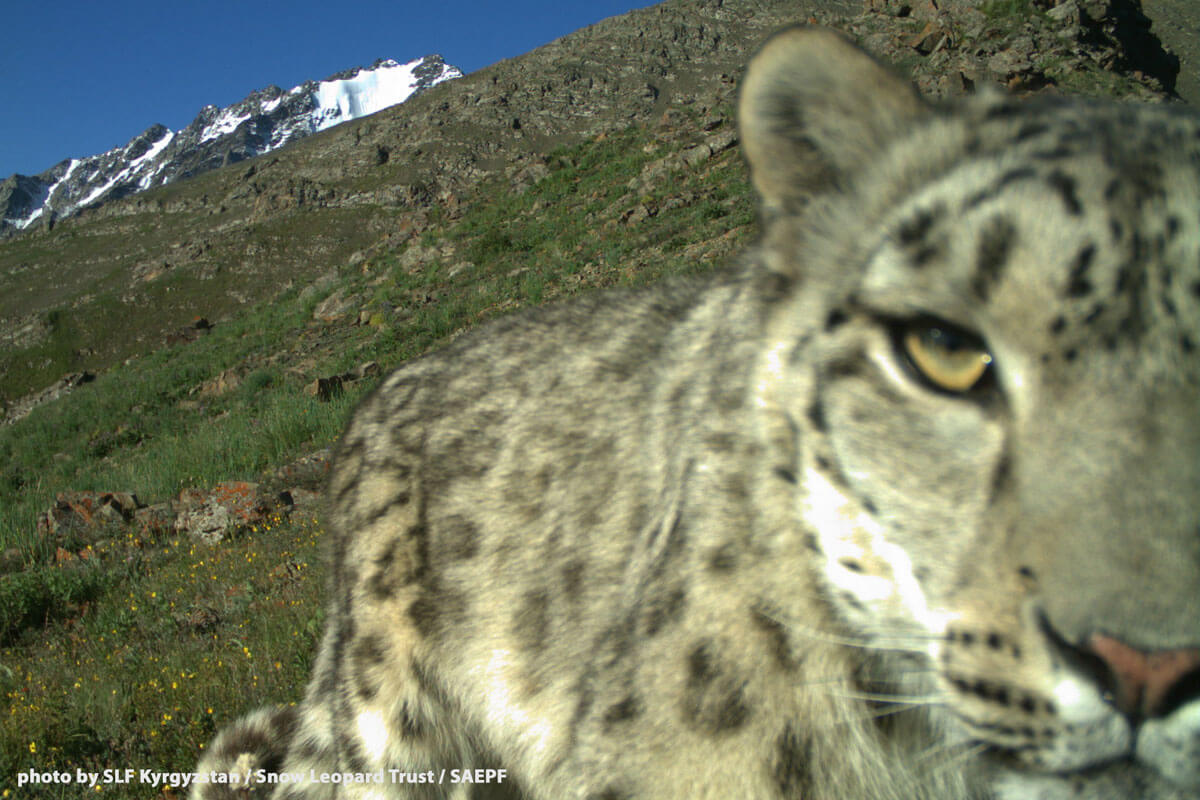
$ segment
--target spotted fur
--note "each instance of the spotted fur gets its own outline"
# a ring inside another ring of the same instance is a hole
[[[734,270],[641,293],[613,293],[503,319],[393,373],[358,412],[342,440],[329,490],[332,569],[327,630],[305,699],[293,712],[258,713],[214,741],[201,770],[261,762],[304,774],[502,767],[507,779],[490,785],[289,783],[273,792],[277,800],[453,798],[861,798],[1063,798],[1180,800],[1200,795],[1200,358],[1200,118],[1180,109],[982,95],[953,108],[929,108],[911,89],[833,33],[799,27],[772,38],[751,64],[741,92],[742,140],[765,219],[763,239]],[[923,348],[978,355],[980,379],[959,387],[939,375],[963,363]],[[194,796],[214,798],[232,790],[206,785]]]

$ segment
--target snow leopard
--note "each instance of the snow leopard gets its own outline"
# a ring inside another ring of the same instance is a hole
[[[326,631],[302,702],[254,713],[217,735],[198,770],[241,775],[240,783],[199,785],[194,798],[270,796],[278,800],[465,798],[916,800],[920,798],[1170,800],[1200,797],[1200,226],[1200,116],[1183,108],[984,92],[936,106],[835,31],[799,26],[774,35],[754,55],[739,88],[739,137],[761,213],[761,240],[727,269],[642,290],[614,290],[502,318],[398,369],[361,405],[340,442],[328,489],[331,570]]]

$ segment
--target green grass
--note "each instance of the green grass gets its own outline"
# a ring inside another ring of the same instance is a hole
[[[42,339],[0,348],[0,402],[9,402],[52,383],[66,373],[86,368],[110,368],[131,357],[156,350],[166,333],[185,327],[201,316],[216,321],[246,316],[245,300],[273,302],[280,289],[293,275],[305,276],[316,251],[330,263],[343,263],[350,254],[372,240],[371,230],[387,215],[377,207],[358,207],[350,209],[293,210],[259,222],[235,222],[239,234],[218,238],[208,232],[221,217],[142,213],[124,222],[115,232],[113,220],[82,218],[55,238],[19,237],[0,246],[0,276],[5,276],[0,316],[22,318],[33,297],[45,308],[37,315],[47,333]],[[73,264],[71,283],[57,288],[58,276],[21,271],[27,261],[47,270],[54,264]],[[168,265],[153,279],[133,280],[139,269]],[[146,224],[155,226],[150,233],[139,233]]]
[[[111,371],[76,389],[67,400],[42,406],[15,425],[0,428],[0,547],[30,549],[32,557],[43,556],[46,543],[31,538],[37,514],[48,507],[56,493],[64,490],[133,491],[145,502],[157,502],[187,486],[206,486],[224,479],[249,477],[268,466],[330,441],[344,422],[354,395],[340,400],[332,407],[302,395],[300,377],[287,378],[277,370],[256,370],[236,390],[221,398],[193,399],[190,393],[204,382],[250,358],[273,352],[303,328],[302,308],[294,293],[194,343],[170,348]]]
[[[1042,10],[1034,6],[1032,0],[989,0],[980,4],[980,10],[990,19],[994,21],[1001,20],[1010,20],[1018,23],[1024,21],[1032,14],[1038,13]]]
[[[262,703],[294,701],[306,680],[320,630],[322,571],[317,542],[322,530],[310,516],[270,523],[244,536],[212,548],[171,540],[108,565],[111,586],[72,621],[51,623],[43,632],[0,650],[0,797],[77,798],[86,796],[79,787],[55,785],[16,788],[16,775],[26,771],[97,771],[126,767],[188,772],[194,767],[202,746],[249,696]],[[136,783],[131,786],[106,785],[100,797],[149,797],[155,791]]]
[[[42,565],[10,575],[0,585],[0,643],[9,644],[25,630],[63,616],[72,609],[77,609],[79,604],[93,600],[116,582],[117,576],[110,570],[88,561],[68,569],[56,566]]]
[[[14,425],[0,428],[0,550],[17,548],[26,569],[0,577],[0,797],[13,795],[18,772],[132,767],[189,771],[218,726],[258,704],[297,701],[306,681],[322,617],[318,519],[311,515],[282,519],[211,548],[172,538],[146,542],[129,526],[78,534],[68,549],[85,550],[93,557],[55,564],[56,541],[38,539],[36,517],[64,490],[131,491],[148,503],[224,480],[250,479],[333,442],[369,381],[326,403],[303,394],[303,383],[374,359],[387,369],[492,316],[606,286],[630,286],[711,269],[746,242],[754,226],[745,169],[733,150],[694,168],[656,169],[675,146],[661,144],[647,129],[635,128],[550,154],[546,177],[521,192],[499,178],[479,187],[458,217],[432,212],[433,224],[405,245],[371,248],[367,259],[315,294],[294,287],[216,327],[208,336],[121,363],[58,402],[45,405]],[[369,313],[370,325],[313,322],[316,304],[337,289]],[[294,215],[257,227],[252,234],[265,251],[302,232],[305,216]],[[203,397],[194,390],[227,369],[239,373],[241,385],[220,397]],[[77,786],[22,787],[21,797],[81,797]],[[103,797],[146,797],[153,790],[137,786],[104,786]],[[334,225],[334,239],[351,224],[349,215]],[[216,269],[221,276],[237,270],[232,261]],[[643,219],[629,216],[642,207],[655,210]],[[71,316],[49,320],[67,330]],[[52,339],[65,351],[70,335]]]

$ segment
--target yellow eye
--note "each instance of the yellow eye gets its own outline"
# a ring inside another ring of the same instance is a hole
[[[987,373],[993,357],[978,338],[950,327],[932,323],[914,325],[903,333],[902,343],[906,354],[915,368],[935,387],[947,392],[964,393],[976,387]]]

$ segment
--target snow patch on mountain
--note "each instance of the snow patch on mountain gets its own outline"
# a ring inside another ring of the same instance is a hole
[[[454,67],[427,81],[419,72],[425,66],[423,61],[415,61],[405,64],[385,59],[368,69],[359,69],[349,78],[325,80],[319,83],[313,95],[316,105],[313,114],[314,130],[323,130],[345,121],[369,115],[402,101],[424,86],[431,86],[461,75]]]
[[[206,127],[200,141],[205,142],[233,133],[239,126],[251,117],[251,112],[239,114],[229,108],[220,113],[215,121]],[[214,111],[216,106],[210,106]]]
[[[144,167],[162,153],[174,138],[175,133],[164,128],[161,138],[151,142],[149,149],[128,161],[128,166],[118,172],[101,185],[95,188],[77,203],[77,209],[94,203],[119,184],[130,181],[137,177],[137,190],[143,190],[153,185],[153,179],[165,165],[158,165],[157,169],[147,174]],[[133,144],[125,146],[124,155],[129,159],[134,148]],[[57,184],[61,185],[66,181],[67,176]],[[77,163],[73,159],[73,166]]]

